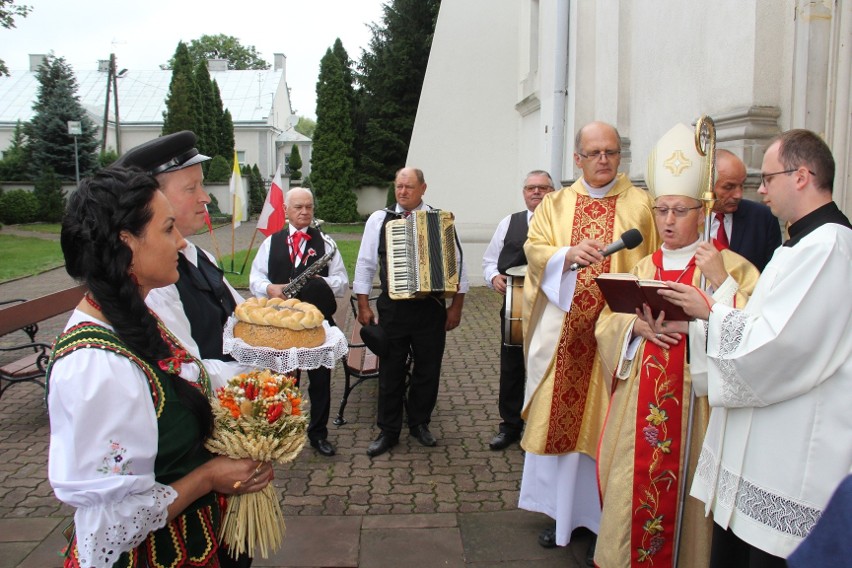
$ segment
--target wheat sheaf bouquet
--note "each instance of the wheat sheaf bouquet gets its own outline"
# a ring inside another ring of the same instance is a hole
[[[213,434],[204,445],[212,452],[234,458],[248,458],[262,462],[288,463],[296,458],[306,441],[307,420],[301,413],[301,395],[296,387],[294,378],[264,370],[238,375],[229,380],[227,385],[218,389],[212,403],[215,424]],[[259,492],[227,496],[227,509],[222,520],[220,540],[229,547],[229,551],[235,558],[244,551],[254,557],[256,547],[263,558],[268,558],[269,552],[277,550],[282,545],[285,529],[284,519],[275,489],[271,483]]]

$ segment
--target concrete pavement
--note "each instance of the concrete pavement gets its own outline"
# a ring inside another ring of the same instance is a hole
[[[537,545],[537,534],[551,523],[546,516],[516,509],[524,455],[516,444],[503,452],[490,452],[488,442],[496,432],[499,419],[496,402],[499,364],[499,297],[487,288],[474,288],[466,298],[461,327],[449,334],[443,365],[441,390],[430,428],[439,441],[437,447],[425,448],[406,435],[390,453],[370,459],[365,453],[368,442],[375,437],[376,381],[368,381],[354,389],[345,412],[348,423],[338,428],[330,423],[330,440],[339,449],[336,456],[325,459],[308,446],[294,462],[276,468],[276,485],[288,527],[283,548],[268,559],[255,558],[254,566],[347,567],[381,568],[407,565],[421,567],[505,566],[582,566],[589,535],[579,532],[569,547],[546,550]],[[49,428],[40,386],[30,384],[14,385],[0,400],[0,568],[61,566],[62,530],[74,512],[54,498],[46,475]],[[15,297],[35,297],[73,284],[62,269],[0,285],[0,300]],[[333,372],[332,417],[342,394],[343,374],[339,367]],[[246,223],[236,233],[237,249],[247,247],[254,224]],[[43,338],[60,331],[67,315],[42,324]],[[347,331],[352,324],[346,301],[336,317]],[[230,247],[230,229],[217,229],[218,244]],[[196,243],[209,248],[208,237],[195,237]]]

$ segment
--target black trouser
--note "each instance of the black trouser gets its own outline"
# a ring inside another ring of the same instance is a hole
[[[310,399],[310,419],[307,431],[309,440],[313,442],[327,438],[328,434],[327,424],[330,412],[330,392],[331,370],[325,367],[321,367],[316,369],[308,370],[307,374],[309,379],[308,392]]]
[[[713,529],[710,563],[710,568],[786,568],[787,564],[785,559],[765,552],[747,543],[735,535],[730,528],[726,530],[714,522]]]
[[[377,300],[379,323],[386,333],[388,340],[388,355],[380,360],[379,377],[379,394],[377,424],[382,431],[391,437],[398,437],[403,424],[403,400],[407,412],[409,428],[429,424],[437,399],[441,366],[446,340],[446,308],[443,301],[430,298],[419,300],[391,300],[383,293]],[[405,390],[406,366],[409,350],[413,353],[414,361],[407,396]]]
[[[508,434],[519,435],[524,425],[521,415],[524,397],[525,385],[525,372],[523,348],[519,346],[506,346],[501,346],[499,387],[498,400],[498,407],[501,418],[500,431]]]

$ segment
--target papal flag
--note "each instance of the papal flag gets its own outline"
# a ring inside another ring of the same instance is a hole
[[[240,226],[242,220],[244,220],[244,210],[247,200],[238,158],[236,150],[234,152],[234,163],[232,176],[230,180],[230,192],[232,196],[233,209],[232,216],[233,227],[236,228]]]

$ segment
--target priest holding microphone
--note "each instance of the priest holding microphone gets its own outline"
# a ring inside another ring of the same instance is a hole
[[[605,303],[593,277],[603,272],[626,272],[658,246],[650,198],[644,190],[634,187],[626,176],[618,173],[622,145],[615,127],[597,121],[584,126],[576,135],[574,159],[583,176],[571,186],[545,196],[533,217],[524,251],[529,263],[524,291],[523,330],[527,378],[522,416],[527,422],[521,444],[526,453],[518,507],[543,513],[555,520],[555,526],[540,533],[538,543],[545,547],[568,545],[573,529],[582,526],[597,534],[600,518],[595,457],[609,397],[597,359],[594,325]],[[604,257],[600,251],[633,227],[645,238],[638,247]],[[571,270],[573,262],[583,269]],[[594,554],[594,539],[588,553]]]

